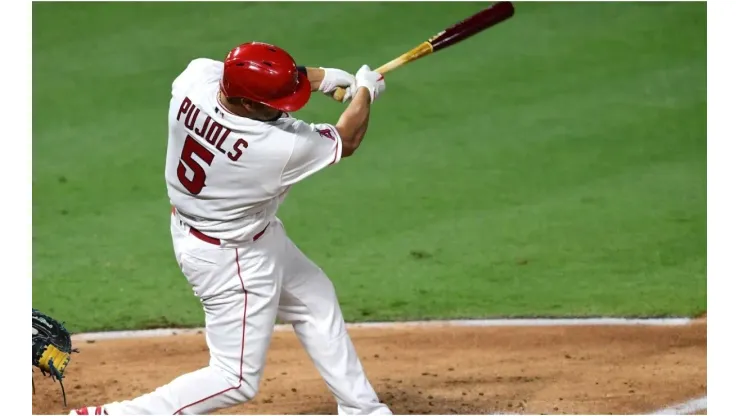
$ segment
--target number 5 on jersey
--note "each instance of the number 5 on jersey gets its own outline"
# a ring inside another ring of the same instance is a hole
[[[179,180],[182,184],[191,194],[196,195],[200,194],[206,185],[206,172],[203,166],[192,157],[195,155],[209,166],[210,166],[214,158],[214,154],[199,143],[188,134],[185,140],[179,164],[177,170],[177,175]],[[192,173],[192,177],[188,179],[186,166]]]

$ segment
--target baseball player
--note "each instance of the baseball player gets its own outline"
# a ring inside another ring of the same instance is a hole
[[[134,399],[75,410],[71,414],[203,414],[247,402],[257,394],[276,318],[292,324],[297,336],[336,399],[339,414],[392,414],[370,385],[347,332],[334,287],[323,271],[300,251],[288,236],[276,213],[290,187],[322,169],[352,155],[359,146],[368,128],[371,105],[385,89],[384,77],[364,66],[354,76],[339,69],[299,67],[287,52],[270,44],[251,42],[232,49],[223,62],[203,58],[193,60],[173,82],[169,113],[169,133],[165,172],[168,194],[172,205],[171,232],[176,260],[205,311],[206,340],[210,353],[209,366],[181,376],[150,393]],[[306,105],[313,90],[331,95],[339,87],[347,87],[347,107],[335,124],[310,124],[289,115]]]

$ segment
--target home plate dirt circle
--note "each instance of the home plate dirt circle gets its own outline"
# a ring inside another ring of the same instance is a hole
[[[645,414],[706,395],[707,320],[703,319],[683,325],[660,326],[656,325],[478,326],[372,326],[353,328],[350,332],[367,373],[380,397],[396,414]],[[69,408],[64,409],[59,385],[34,372],[33,414],[63,414],[76,407],[98,405],[146,393],[182,374],[208,365],[208,354],[204,335],[194,333],[183,335],[119,339],[75,340],[80,353],[74,355],[64,379]],[[259,394],[251,403],[223,410],[217,414],[336,414],[336,403],[293,333],[289,331],[279,331],[274,334]]]

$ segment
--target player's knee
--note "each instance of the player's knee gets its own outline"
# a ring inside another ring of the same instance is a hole
[[[259,388],[259,381],[253,383],[247,380],[242,380],[240,385],[236,392],[238,396],[239,401],[244,402],[250,401],[257,395]]]
[[[248,376],[232,370],[231,368],[225,368],[216,365],[212,365],[221,375],[227,384],[233,387],[233,390],[229,394],[238,402],[246,402],[254,398],[257,394],[259,388],[260,376]]]

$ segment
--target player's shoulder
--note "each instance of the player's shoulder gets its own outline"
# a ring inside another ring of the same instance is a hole
[[[223,62],[207,58],[196,58],[189,62],[185,69],[179,74],[173,82],[172,87],[173,92],[180,89],[186,89],[192,84],[200,82],[214,82],[219,80],[223,73]]]
[[[220,61],[215,60],[208,58],[197,58],[190,61],[186,68],[184,72],[194,72],[210,74],[216,74],[220,76],[223,71],[224,63]]]

